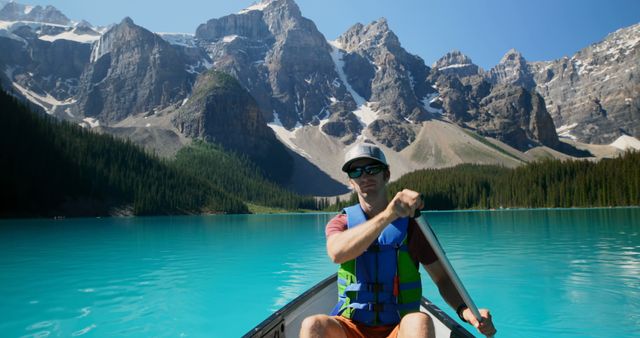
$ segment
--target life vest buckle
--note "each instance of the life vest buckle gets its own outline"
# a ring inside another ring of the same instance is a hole
[[[378,312],[384,312],[384,304],[380,303],[368,303],[368,309],[369,311]]]

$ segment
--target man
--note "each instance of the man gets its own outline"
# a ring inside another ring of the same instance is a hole
[[[438,288],[445,301],[456,310],[461,319],[470,323],[484,335],[492,335],[496,332],[488,310],[481,309],[482,321],[478,322],[464,303],[414,220],[409,218],[424,206],[419,193],[406,189],[400,192],[389,202],[386,193],[386,185],[390,178],[390,171],[385,156],[379,147],[368,143],[360,143],[347,152],[342,170],[349,175],[349,183],[358,196],[359,204],[347,208],[328,223],[326,228],[327,250],[329,257],[340,266],[338,274],[339,301],[331,315],[316,315],[306,318],[302,323],[300,337],[435,337],[432,320],[427,314],[419,312],[419,301],[422,294],[418,263],[422,264]]]

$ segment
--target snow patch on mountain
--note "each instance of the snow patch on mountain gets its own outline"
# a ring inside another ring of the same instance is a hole
[[[100,39],[100,35],[94,34],[79,34],[74,31],[66,31],[56,35],[47,35],[39,36],[40,40],[51,42],[58,40],[68,40],[77,42],[82,43],[92,43]]]
[[[195,40],[195,35],[190,33],[176,33],[160,32],[156,32],[156,34],[166,41],[173,45],[188,47],[197,47]]]
[[[564,125],[556,129],[556,132],[559,137],[567,138],[573,140],[578,140],[575,136],[571,134],[571,130],[574,128],[579,124],[575,123],[574,123],[569,125]]]
[[[299,122],[292,130],[288,130],[284,127],[279,118],[279,116],[274,110],[274,120],[266,125],[275,132],[278,139],[289,148],[299,154],[308,158],[312,157],[301,148],[296,145],[293,141],[296,137],[295,135],[298,130],[302,128],[302,126]]]
[[[336,71],[340,77],[340,81],[345,85],[347,90],[355,101],[358,108],[352,113],[357,116],[365,128],[374,121],[378,119],[378,112],[377,112],[370,108],[369,103],[352,88],[348,81],[345,73],[344,72],[344,60],[343,62],[344,53],[340,48],[339,50],[340,44],[335,41],[329,41],[330,45],[332,46],[331,57],[334,63]]]
[[[87,128],[95,128],[100,126],[100,121],[96,119],[91,117],[88,117],[82,120],[85,122],[79,123],[80,126]]]
[[[264,10],[270,3],[270,1],[266,0],[258,3],[254,3],[254,4],[238,12],[238,14],[243,14],[248,12],[257,10],[260,11]]]
[[[0,21],[0,37],[8,38],[22,42],[27,45],[27,42],[21,37],[17,35],[12,33],[12,28],[15,23],[13,22],[4,21]]]
[[[636,138],[626,135],[622,135],[612,143],[610,145],[614,147],[622,150],[626,150],[631,149],[640,150],[640,141]]]
[[[224,37],[223,37],[222,41],[226,43],[229,43],[233,41],[240,36],[236,35],[229,35]]]
[[[436,69],[438,70],[442,70],[456,68],[464,68],[469,66],[469,64],[454,64],[446,66],[438,68]]]
[[[438,92],[429,94],[422,100],[423,106],[428,112],[434,114],[443,115],[443,111],[442,109],[434,108],[430,105],[440,100],[442,100],[441,99]]]
[[[38,105],[44,109],[47,114],[52,114],[56,107],[75,103],[75,99],[71,99],[64,101],[60,101],[48,93],[44,96],[33,92],[29,90],[14,82],[13,87],[26,97],[30,101]]]

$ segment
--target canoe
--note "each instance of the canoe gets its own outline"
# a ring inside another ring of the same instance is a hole
[[[316,314],[328,314],[337,302],[337,284],[336,282],[337,274],[332,275],[311,288],[276,312],[245,334],[243,337],[266,337],[271,338],[298,337],[301,324],[304,319],[308,316]],[[433,320],[437,338],[451,337],[470,338],[474,337],[469,331],[464,328],[430,301],[423,297],[421,303],[421,311],[427,313]]]

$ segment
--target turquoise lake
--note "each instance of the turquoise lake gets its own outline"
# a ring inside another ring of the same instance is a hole
[[[277,309],[337,269],[325,254],[324,225],[334,214],[289,214],[285,215],[254,215],[36,220],[0,220],[0,337],[115,337],[239,337]],[[640,208],[610,209],[518,210],[425,213],[458,274],[477,304],[491,309],[498,332],[497,337],[640,337]],[[452,315],[427,275],[423,272],[425,295]]]

